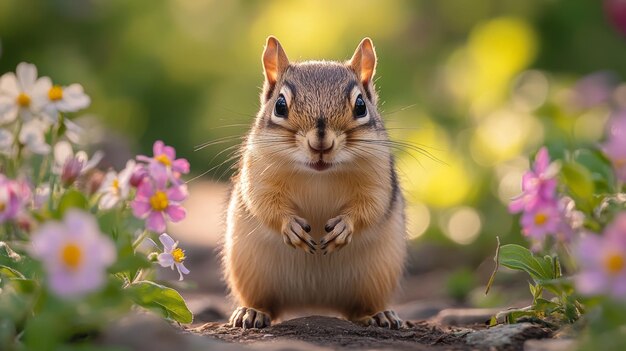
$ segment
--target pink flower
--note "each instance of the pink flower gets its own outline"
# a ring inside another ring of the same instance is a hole
[[[582,238],[576,248],[575,253],[580,263],[580,272],[575,278],[576,287],[578,292],[584,295],[598,295],[605,294],[618,299],[626,300],[626,212],[621,212],[605,230],[603,236],[589,235]]]
[[[522,180],[522,194],[512,200],[509,206],[509,210],[512,214],[524,211],[531,210],[540,203],[547,201],[556,201],[556,190],[557,182],[554,178],[556,174],[556,167],[551,164],[548,152],[546,148],[542,147],[537,154],[533,165],[532,169],[524,174]]]
[[[2,174],[0,174],[0,224],[8,221],[12,221],[24,214],[26,206],[28,205],[32,196],[32,193],[27,182],[22,180],[11,180],[7,178]]]
[[[185,209],[179,204],[187,197],[187,190],[185,185],[181,185],[175,184],[166,189],[166,183],[162,178],[160,183],[158,180],[153,181],[143,181],[138,188],[136,198],[132,201],[131,206],[134,214],[137,218],[146,219],[147,228],[155,232],[163,232],[166,228],[166,217],[173,222],[177,222],[185,218],[186,214]]]
[[[531,210],[524,212],[521,218],[522,230],[524,235],[528,237],[533,241],[537,242],[541,242],[547,235],[556,233],[559,228],[561,220],[558,208],[552,202],[546,202],[537,205]]]
[[[117,254],[113,241],[101,233],[96,220],[91,214],[78,210],[69,210],[61,223],[52,221],[44,223],[33,235],[30,250],[32,256],[42,261],[43,266],[47,273],[47,281],[51,291],[64,298],[76,297],[99,289],[104,283],[106,279],[106,268],[114,262]]]
[[[605,153],[612,162],[615,173],[618,179],[623,182],[626,182],[626,111],[622,111],[613,116],[608,124],[607,135],[607,140],[603,145],[603,149]]]
[[[179,273],[179,280],[182,281],[183,279],[183,274],[189,274],[190,272],[184,265],[184,261],[186,258],[184,250],[178,247],[178,241],[174,241],[168,234],[164,233],[159,236],[159,240],[160,240],[164,247],[164,252],[158,255],[158,260],[159,264],[163,267],[171,267],[172,269],[176,268]]]
[[[180,183],[180,175],[189,173],[190,166],[189,163],[186,159],[176,159],[176,152],[174,148],[170,146],[166,146],[160,139],[153,144],[153,152],[154,156],[151,158],[143,155],[137,156],[137,160],[148,163],[148,168],[150,176],[157,181],[162,182],[167,179],[169,179],[173,182]]]

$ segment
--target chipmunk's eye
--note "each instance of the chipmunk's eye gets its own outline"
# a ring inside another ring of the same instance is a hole
[[[362,95],[359,94],[355,100],[354,113],[355,118],[361,118],[366,116],[367,114],[367,109],[364,99],[363,101]]]
[[[283,118],[287,118],[288,110],[288,108],[286,100],[283,94],[280,94],[275,104],[275,107],[274,112],[275,116]]]

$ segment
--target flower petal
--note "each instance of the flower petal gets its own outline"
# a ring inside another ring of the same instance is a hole
[[[35,65],[24,62],[21,62],[16,69],[16,74],[18,82],[22,91],[26,92],[30,92],[34,86],[37,76],[37,69]]]
[[[17,79],[14,73],[10,72],[5,74],[0,77],[0,93],[6,94],[12,97],[16,97],[20,93],[20,89],[18,88]]]
[[[189,274],[189,270],[185,267],[183,263],[175,263],[177,269],[179,273],[179,281],[182,281],[183,279],[183,274]]]
[[[177,222],[183,220],[186,216],[186,211],[182,206],[178,205],[171,205],[167,207],[166,212],[169,218],[172,222]]]
[[[159,237],[160,242],[163,244],[165,253],[166,252],[171,252],[174,248],[176,244],[176,242],[166,233],[162,233]]]
[[[185,174],[189,173],[190,169],[190,165],[188,161],[183,158],[175,160],[172,164],[172,169],[175,171]]]
[[[130,205],[134,216],[138,218],[143,219],[147,218],[151,211],[151,206],[147,201],[143,201],[136,199],[132,201]]]
[[[58,107],[60,111],[67,112],[74,112],[85,108],[89,106],[91,102],[90,97],[84,94],[83,87],[79,84],[73,84],[63,89],[63,99],[58,103]]]
[[[153,145],[153,156],[157,156],[163,153],[164,142],[160,140],[157,140]]]
[[[73,157],[74,153],[71,145],[68,141],[61,140],[55,144],[54,149],[54,155],[55,163],[61,166],[65,163],[68,158]]]
[[[165,231],[166,227],[166,225],[165,218],[163,213],[159,211],[151,211],[149,215],[148,216],[146,223],[148,229],[158,233]]]
[[[184,184],[177,186],[173,186],[166,191],[166,192],[168,199],[178,202],[180,202],[186,199],[188,195],[187,186]]]
[[[170,267],[174,264],[174,260],[173,256],[169,253],[161,253],[157,256],[158,262],[162,267]]]

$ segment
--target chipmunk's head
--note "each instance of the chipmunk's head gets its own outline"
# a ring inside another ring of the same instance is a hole
[[[371,40],[367,38],[362,40],[351,59],[345,63],[324,61],[310,61],[299,63],[290,63],[277,38],[269,37],[262,58],[265,76],[265,81],[261,99],[262,106],[253,131],[254,140],[250,142],[259,150],[266,150],[283,166],[294,165],[300,169],[316,172],[340,168],[358,160],[381,158],[387,149],[383,143],[375,143],[387,138],[381,119],[376,107],[377,97],[372,80],[375,72],[376,56]]]

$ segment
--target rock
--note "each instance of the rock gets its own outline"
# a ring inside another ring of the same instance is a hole
[[[228,305],[223,296],[213,294],[195,295],[185,294],[184,296],[188,307],[194,316],[194,324],[201,324],[209,322],[216,322],[221,321],[223,322],[227,320]]]
[[[524,351],[568,351],[576,349],[576,344],[575,340],[571,339],[542,339],[540,340],[527,340],[524,344]]]
[[[481,348],[501,350],[501,349],[522,350],[524,342],[529,339],[540,339],[550,337],[552,333],[551,330],[529,323],[522,323],[518,324],[510,324],[500,325],[487,329],[474,331],[465,335],[465,339],[466,343],[472,346]]]
[[[393,308],[403,320],[421,320],[431,318],[443,310],[450,306],[450,302],[435,300],[421,300],[393,306]]]
[[[476,324],[486,324],[490,319],[494,315],[500,311],[500,309],[465,308],[467,309],[445,309],[439,312],[432,320],[435,323],[451,326],[466,326]]]

